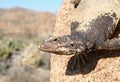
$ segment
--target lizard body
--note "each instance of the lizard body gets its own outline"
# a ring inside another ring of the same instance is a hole
[[[119,21],[120,21],[120,1],[118,0],[71,0],[72,3],[76,5],[77,4],[74,11],[73,12],[71,17],[70,18],[70,25],[71,33],[70,35],[66,35],[58,37],[52,37],[50,38],[39,46],[40,50],[52,53],[69,55],[72,54],[76,54],[78,55],[95,50],[104,49],[120,49],[120,39],[119,37],[115,38],[112,38],[112,36],[115,31]],[[81,58],[83,63],[84,63],[83,59]]]

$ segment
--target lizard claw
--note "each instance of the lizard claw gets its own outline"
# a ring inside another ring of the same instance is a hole
[[[82,54],[76,53],[75,56],[74,61],[73,59],[72,69],[80,69],[82,64],[85,65],[86,65],[86,62],[84,56],[83,58],[84,54]]]

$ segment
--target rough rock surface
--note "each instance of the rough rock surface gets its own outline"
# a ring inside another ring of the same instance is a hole
[[[74,57],[73,55],[58,55],[52,54],[51,59],[51,78],[51,82],[119,82],[120,80],[120,56],[120,52],[119,50],[113,51],[107,51],[99,50],[101,51],[92,52],[88,54],[86,54],[87,62],[88,63],[84,66],[83,64],[81,71],[79,69],[73,70],[70,69],[71,63]],[[71,33],[70,32],[69,27],[69,20],[68,20],[71,14],[70,14],[74,9],[73,3],[72,5],[71,3],[70,5],[69,0],[63,0],[62,6],[61,7],[57,15],[56,27],[55,28],[54,36],[60,36]],[[120,24],[117,26],[120,27]],[[118,27],[117,32],[119,29]]]

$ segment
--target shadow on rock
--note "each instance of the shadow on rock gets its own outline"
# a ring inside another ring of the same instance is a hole
[[[80,66],[77,66],[73,65],[75,66],[74,69],[72,68],[74,59],[75,59],[75,56],[71,57],[71,58],[68,62],[67,68],[66,71],[66,75],[70,75],[81,74],[87,74],[91,72],[93,70],[94,70],[99,60],[99,59],[106,58],[119,57],[120,55],[120,51],[118,50],[113,50],[115,51],[111,50],[113,51],[105,50],[101,50],[97,51],[94,51],[84,55],[84,56],[86,60],[86,64],[82,64],[82,62],[80,62]]]

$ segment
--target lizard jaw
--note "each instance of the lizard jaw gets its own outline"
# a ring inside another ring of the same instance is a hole
[[[54,47],[52,44],[52,46],[45,44],[40,44],[38,47],[40,50],[45,52],[59,54],[60,55],[64,54],[62,55],[70,55],[75,54],[76,50],[75,49],[71,49],[63,47]]]

